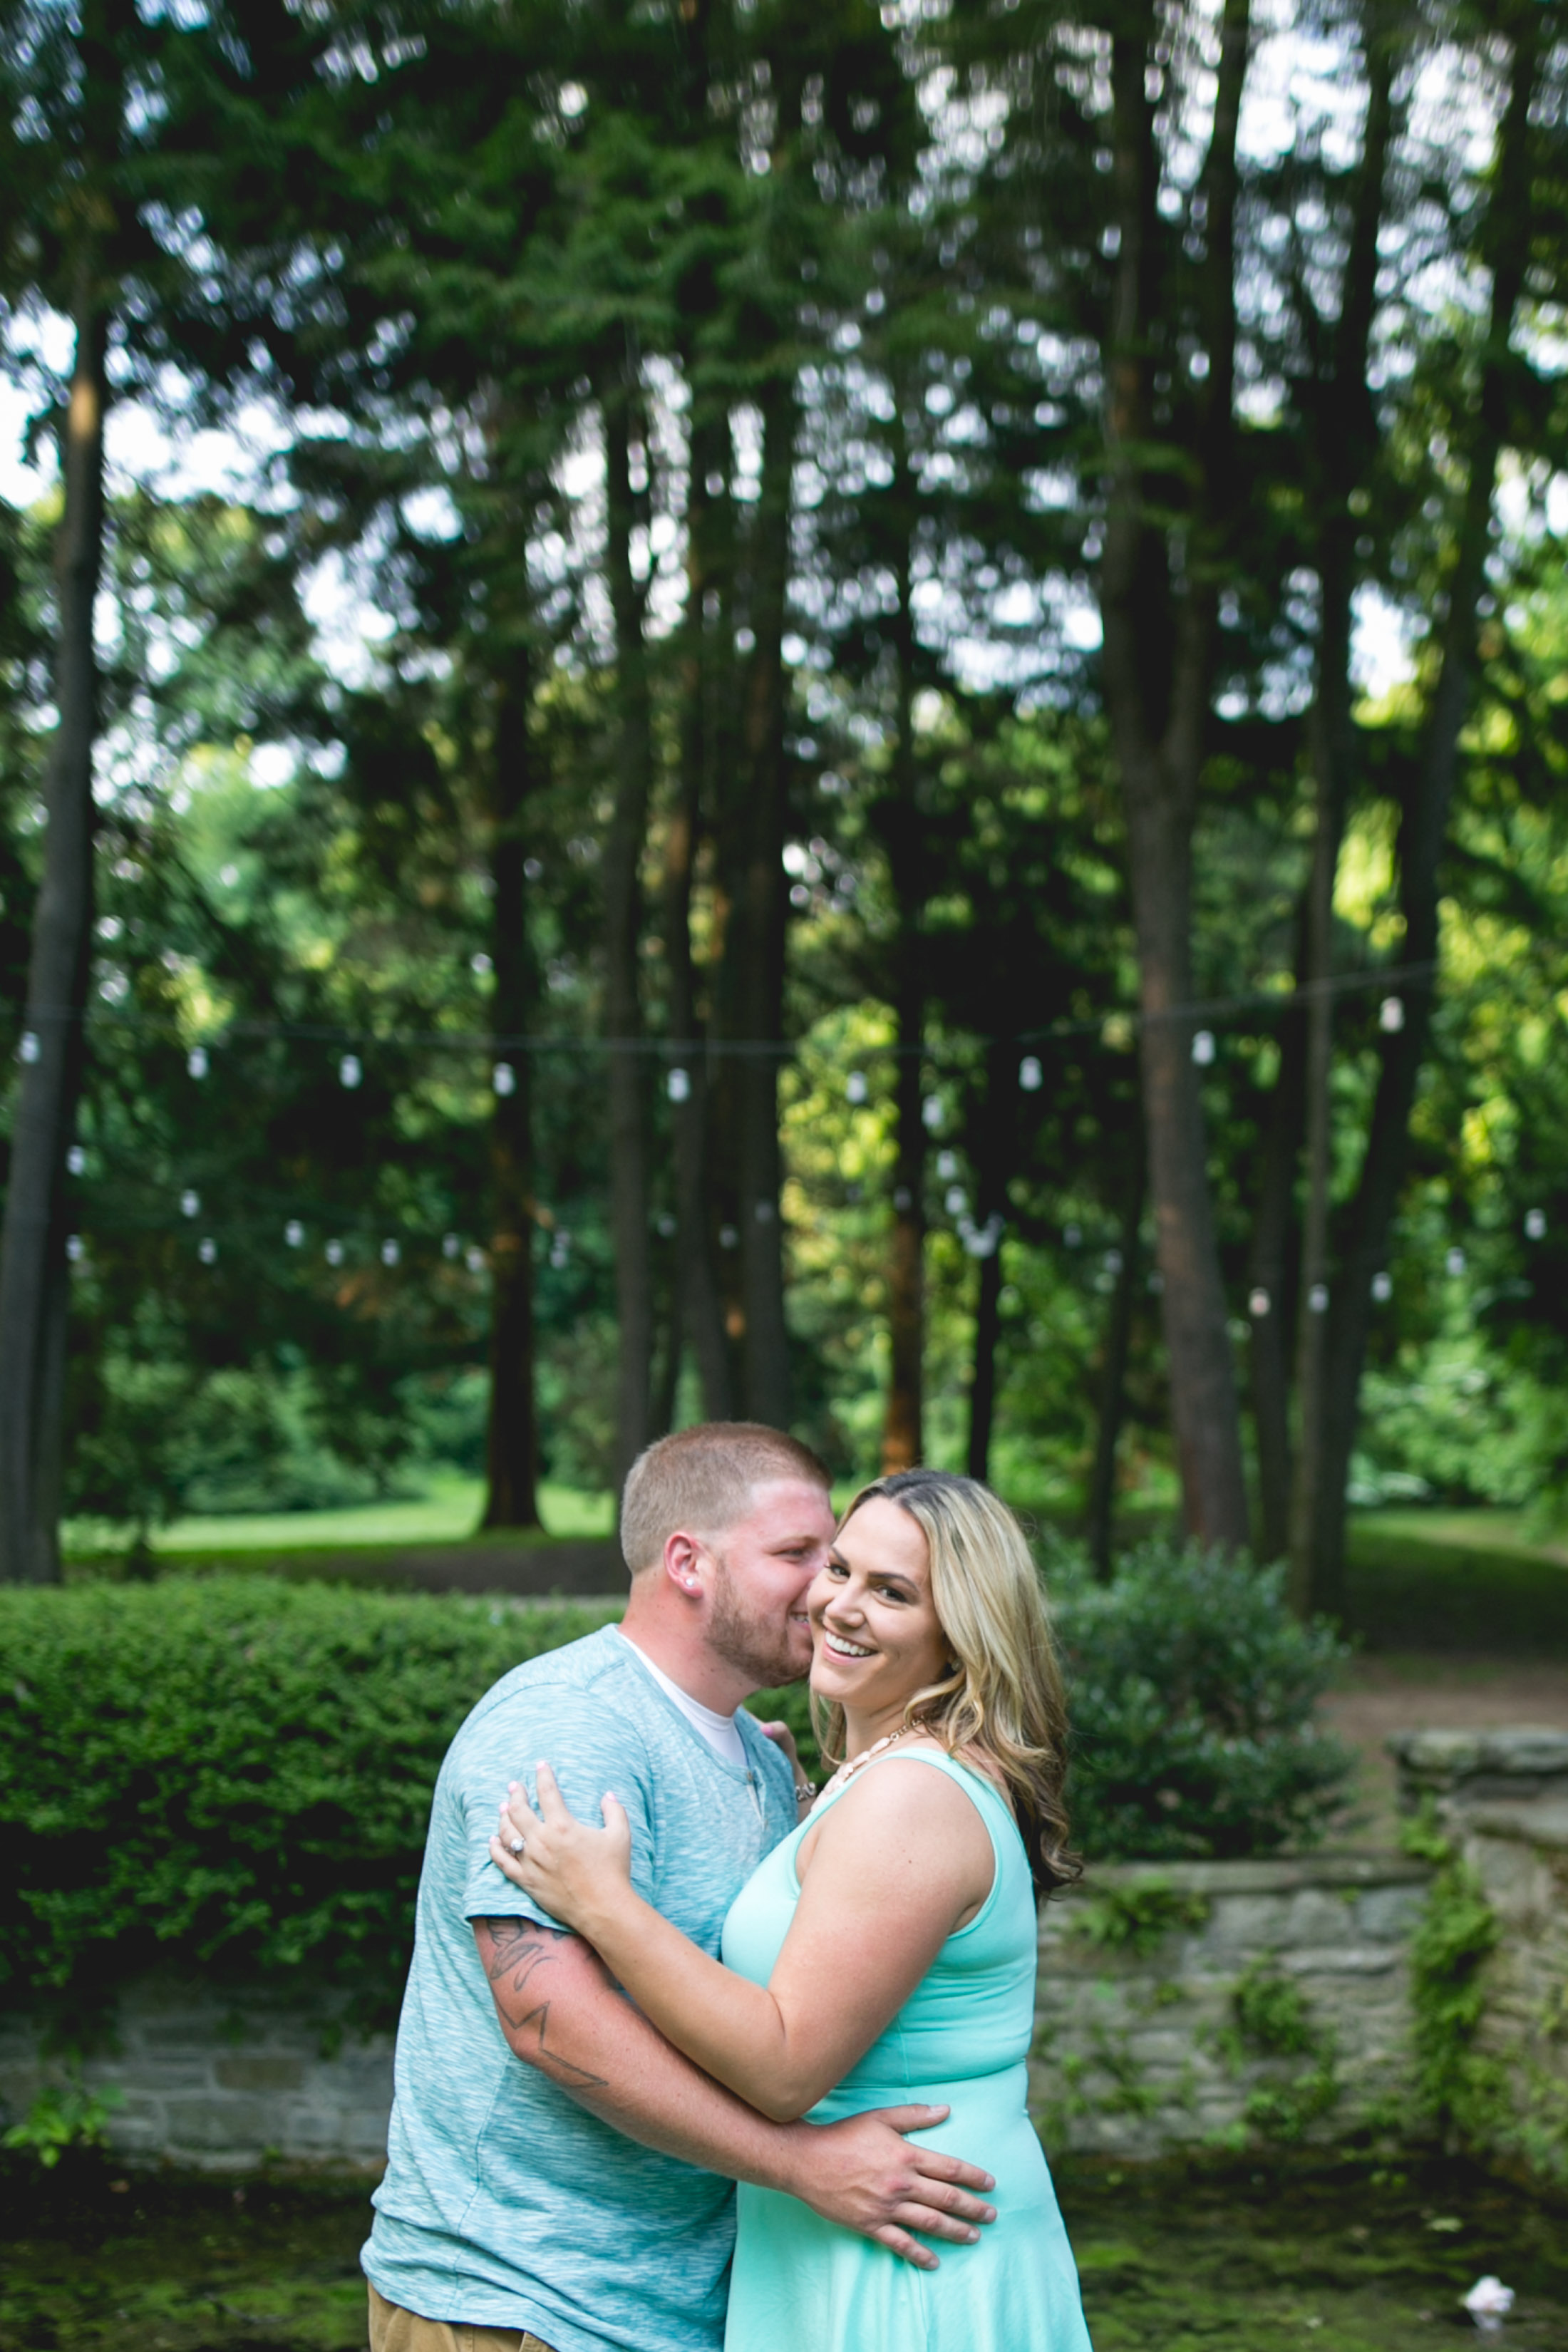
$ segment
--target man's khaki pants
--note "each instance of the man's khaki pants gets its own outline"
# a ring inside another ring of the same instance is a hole
[[[370,2352],[551,2352],[531,2332],[429,2320],[391,2304],[368,2282]]]

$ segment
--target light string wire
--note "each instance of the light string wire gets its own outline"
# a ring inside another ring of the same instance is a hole
[[[383,1052],[422,1050],[489,1055],[504,1053],[637,1055],[673,1061],[737,1055],[795,1058],[805,1041],[795,1039],[737,1039],[708,1034],[681,1039],[642,1034],[616,1037],[468,1031],[376,1030],[342,1024],[237,1019],[197,1040],[172,1021],[94,1004],[87,1008],[40,1008],[29,1012],[18,1057],[37,1058],[26,1049],[39,1023],[101,1026],[163,1035],[181,1045],[213,1053],[234,1042],[276,1038]],[[868,1043],[853,1049],[858,1059],[919,1057],[938,1066],[961,1066],[974,1048],[1001,1044],[1026,1046],[1067,1038],[1219,1019],[1240,1013],[1266,1011],[1284,1019],[1316,1001],[1421,985],[1436,975],[1436,959],[1330,976],[1326,979],[1153,1008],[1118,1004],[1093,1015],[1058,1019],[1038,1026],[993,1033],[963,1032],[963,1042]]]

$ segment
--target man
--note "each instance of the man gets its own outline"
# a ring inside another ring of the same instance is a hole
[[[673,2051],[622,1995],[587,1945],[556,1927],[495,1869],[487,1851],[506,1785],[547,1758],[574,1811],[596,1820],[602,1795],[613,1789],[632,1820],[634,1882],[651,1903],[712,1954],[733,1895],[797,1816],[794,1767],[741,1706],[751,1692],[799,1679],[811,1659],[804,1598],[835,1532],[825,1471],[809,1451],[780,1433],[753,1424],[708,1424],[658,1441],[632,1467],[622,1499],[621,1542],[633,1583],[624,1622],[515,1668],[482,1699],[453,1741],[437,1783],[418,1903],[415,1954],[399,2030],[388,2162],[363,2262],[370,2284],[372,2352],[715,2352],[722,2338],[736,2178],[778,2188],[921,2265],[935,2259],[910,2232],[963,2242],[994,2214],[976,2196],[990,2176],[901,2137],[940,2122],[943,2108],[889,2109],[826,2127],[768,2123]]]

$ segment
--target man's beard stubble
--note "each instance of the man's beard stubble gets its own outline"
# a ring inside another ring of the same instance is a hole
[[[743,1602],[724,1560],[719,1559],[708,1636],[709,1646],[724,1662],[749,1677],[756,1688],[774,1688],[801,1680],[810,1663],[797,1661],[790,1623],[771,1623]]]

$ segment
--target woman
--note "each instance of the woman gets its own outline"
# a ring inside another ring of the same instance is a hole
[[[693,2061],[767,2116],[823,2120],[917,2098],[952,2106],[943,2137],[995,2174],[997,2219],[968,2247],[946,2248],[939,2269],[921,2272],[778,2193],[742,2184],[725,2352],[1089,2352],[1072,2257],[1026,2103],[1036,1958],[1036,1899],[1071,1874],[1062,1801],[1066,1715],[1037,1578],[1016,1523],[987,1489],[969,1479],[919,1469],[875,1481],[851,1505],[807,1603],[813,1636],[812,1701],[825,1755],[845,1759],[803,1822],[762,1864],[728,1913],[721,1964],[700,1952],[631,1890],[626,1815],[607,1793],[603,1831],[574,1822],[541,1764],[538,1813],[514,1787],[490,1852],[498,1865],[541,1905],[591,1941],[639,2008]]]

